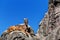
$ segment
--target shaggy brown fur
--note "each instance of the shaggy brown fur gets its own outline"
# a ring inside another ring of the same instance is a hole
[[[27,36],[29,34],[26,29],[27,29],[25,25],[20,25],[18,26],[14,26],[8,27],[10,28],[6,31],[9,33],[13,31],[17,31],[15,30],[20,31],[26,34]]]

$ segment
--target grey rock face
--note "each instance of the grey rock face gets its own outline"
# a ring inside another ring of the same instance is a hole
[[[57,4],[58,6],[55,6],[52,2],[50,5],[49,3],[49,7],[48,11],[44,17],[40,24],[40,30],[39,28],[38,32],[40,36],[40,40],[60,40],[60,5],[58,5],[58,2]],[[50,1],[51,1],[52,0],[50,0]],[[58,1],[59,0],[57,0],[57,1]]]
[[[10,33],[5,33],[4,31],[4,35],[3,33],[1,37],[3,40],[33,40],[33,39],[29,34],[29,38],[28,36],[25,36],[27,35],[22,32],[18,31],[14,31]]]

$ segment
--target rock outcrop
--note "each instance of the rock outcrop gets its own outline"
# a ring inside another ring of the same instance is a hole
[[[39,27],[40,25],[39,29],[40,28],[38,31],[38,32],[40,36],[40,40],[60,40],[60,0],[49,0],[50,2],[49,1],[49,6],[48,11],[41,22],[40,21]]]

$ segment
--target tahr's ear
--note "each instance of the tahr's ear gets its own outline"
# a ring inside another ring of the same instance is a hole
[[[24,18],[24,24],[27,25],[28,25],[28,19],[26,18]]]

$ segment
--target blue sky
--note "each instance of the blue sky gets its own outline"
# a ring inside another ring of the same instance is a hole
[[[23,23],[24,19],[24,18],[28,18],[29,22],[29,24],[33,29],[36,34],[36,30],[37,32],[39,22],[41,21],[44,16],[44,15],[48,8],[48,0],[0,0],[0,34],[1,34],[10,26]]]

